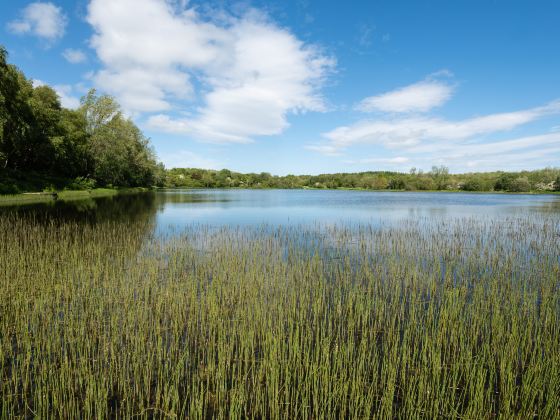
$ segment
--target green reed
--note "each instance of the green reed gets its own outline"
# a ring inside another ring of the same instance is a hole
[[[560,222],[552,214],[496,220],[461,219],[435,222],[408,219],[397,225],[218,228],[198,225],[166,236],[154,237],[147,222],[48,222],[6,214],[0,217],[0,417],[139,418],[473,418],[552,418],[560,416]]]

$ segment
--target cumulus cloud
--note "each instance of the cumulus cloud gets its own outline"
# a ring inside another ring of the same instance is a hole
[[[560,114],[560,102],[556,101],[543,106],[520,111],[494,114],[457,121],[451,121],[440,118],[426,116],[372,120],[364,120],[349,126],[342,126],[324,134],[324,137],[331,141],[326,144],[335,149],[343,149],[355,144],[373,144],[385,146],[389,148],[404,148],[408,149],[419,144],[429,142],[446,142],[454,145],[453,141],[464,140],[474,137],[498,132],[507,131],[549,115]]]
[[[8,30],[17,34],[30,34],[43,39],[49,42],[53,42],[61,38],[64,34],[67,23],[67,18],[62,9],[50,2],[34,2],[25,7],[20,14],[20,18],[8,23]]]
[[[325,144],[315,144],[313,145],[309,145],[303,146],[308,150],[315,151],[327,156],[338,156],[342,155],[341,149],[333,145]]]
[[[80,99],[74,95],[76,94],[74,87],[70,85],[63,84],[61,85],[54,85],[50,87],[57,93],[60,100],[60,104],[65,108],[74,109],[78,108],[80,105]],[[38,79],[33,79],[32,83],[34,87],[44,86],[48,84]]]
[[[374,118],[363,119],[349,125],[341,126],[322,134],[324,141],[306,146],[306,148],[328,156],[342,155],[353,147],[361,146],[361,154],[366,146],[373,146],[378,156],[345,161],[349,163],[358,164],[400,165],[410,162],[420,166],[429,167],[433,164],[453,165],[465,169],[473,168],[489,170],[499,168],[502,164],[514,165],[529,159],[552,159],[560,153],[560,133],[551,129],[548,134],[521,137],[505,140],[499,138],[496,134],[512,131],[525,125],[550,116],[560,115],[560,99],[544,105],[518,111],[497,113],[458,120],[449,120],[427,112],[448,100],[453,91],[449,84],[437,81],[436,77],[449,75],[438,73],[420,82],[376,97],[367,98],[361,102],[362,111],[371,110],[383,111]]]
[[[369,112],[376,111],[400,113],[421,112],[427,112],[434,108],[442,105],[451,98],[453,91],[453,86],[444,81],[428,79],[382,94],[365,98],[355,108],[362,112]]]
[[[207,158],[193,152],[185,150],[181,150],[173,153],[164,153],[160,155],[160,159],[167,169],[176,168],[190,168],[213,169],[218,169],[223,168],[222,164],[216,160]]]
[[[138,113],[143,112],[153,113],[148,118],[148,126],[161,131],[182,134],[202,140],[216,142],[249,142],[254,137],[281,133],[288,125],[288,114],[310,111],[323,111],[325,106],[319,89],[335,62],[313,46],[306,45],[287,30],[276,25],[265,16],[253,10],[239,17],[224,13],[219,14],[219,19],[212,20],[197,12],[194,8],[162,0],[91,0],[87,18],[95,33],[90,43],[105,66],[92,77],[99,87],[115,95],[127,110]]]
[[[62,54],[65,59],[69,62],[73,64],[77,64],[85,62],[87,59],[86,54],[81,50],[68,48],[70,49],[65,49]]]
[[[548,134],[522,137],[486,143],[441,143],[424,145],[406,150],[401,150],[400,153],[406,153],[410,156],[399,156],[392,158],[383,158],[375,157],[352,160],[345,160],[349,164],[374,164],[378,166],[393,168],[413,163],[417,166],[429,168],[433,165],[446,165],[458,171],[467,171],[502,170],[506,167],[512,169],[527,169],[543,167],[548,162],[558,161],[560,157],[560,133]]]
[[[401,165],[406,164],[410,162],[410,158],[401,156],[397,156],[390,158],[364,158],[356,160],[347,160],[346,163],[353,164],[368,164],[391,165]]]
[[[76,94],[76,90],[73,86],[65,84],[55,85],[53,87],[57,93],[60,99],[62,106],[71,109],[77,109],[80,105],[80,98]]]

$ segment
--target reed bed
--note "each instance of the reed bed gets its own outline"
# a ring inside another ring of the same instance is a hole
[[[156,236],[149,221],[53,222],[4,213],[0,218],[0,418],[273,418],[558,418],[560,414],[560,224],[556,215],[538,214],[507,219],[405,220],[395,225],[352,225],[281,227],[223,228],[195,225],[182,231]]]

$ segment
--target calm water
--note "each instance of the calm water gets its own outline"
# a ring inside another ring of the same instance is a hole
[[[169,190],[162,192],[137,194],[66,203],[61,202],[39,205],[23,206],[16,208],[1,208],[0,212],[18,212],[23,215],[44,218],[50,221],[73,219],[94,222],[110,219],[127,220],[142,217],[151,218],[156,233],[179,231],[186,226],[199,225],[222,226],[288,225],[333,224],[337,223],[352,224],[386,224],[405,219],[416,219],[425,221],[468,217],[501,219],[529,215],[533,213],[556,215],[560,218],[560,195],[531,195],[485,194],[390,192],[369,192],[334,190]]]
[[[371,192],[336,190],[204,190],[195,191],[175,190],[157,194],[161,201],[157,214],[158,225],[180,225],[194,222],[215,225],[252,225],[265,223],[274,225],[319,223],[374,223],[418,217],[423,218],[468,217],[489,216],[498,218],[535,212],[556,212],[560,215],[560,196],[511,195],[499,194],[419,193]]]

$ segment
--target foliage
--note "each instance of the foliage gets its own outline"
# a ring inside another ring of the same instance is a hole
[[[9,173],[12,178],[15,173],[25,174],[31,171],[46,177],[57,177],[66,179],[87,178],[101,185],[130,186],[147,186],[162,182],[161,169],[147,139],[131,120],[124,117],[117,102],[110,96],[97,94],[93,89],[83,98],[81,107],[76,110],[64,109],[56,92],[48,86],[34,86],[19,69],[8,63],[6,50],[0,46],[0,172],[0,193],[27,189],[26,184],[9,183],[4,173]],[[71,180],[66,186],[75,185]]]
[[[92,179],[84,177],[77,177],[68,185],[67,189],[72,190],[90,190],[96,187],[96,183],[95,179]]]
[[[219,171],[188,168],[173,168],[165,172],[165,185],[169,187],[208,188],[283,188],[287,189],[300,188],[356,188],[372,190],[452,190],[475,191],[501,191],[516,192],[539,191],[551,191],[555,188],[554,183],[560,176],[560,169],[548,168],[534,171],[510,172],[496,172],[457,174],[451,174],[446,167],[435,167],[429,172],[425,173],[414,168],[408,173],[385,172],[340,173],[316,175],[298,175],[276,176],[265,173],[258,174],[252,173],[244,174],[224,169]]]

